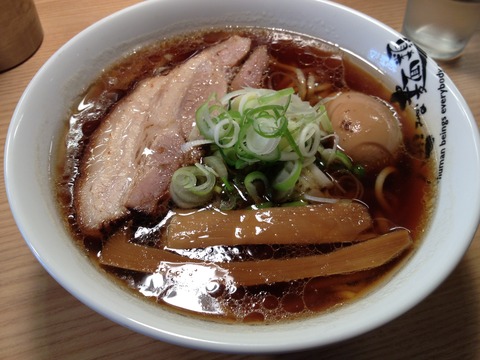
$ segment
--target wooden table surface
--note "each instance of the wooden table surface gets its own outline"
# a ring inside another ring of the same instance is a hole
[[[409,312],[392,322],[367,334],[334,346],[286,355],[228,355],[188,349],[154,340],[126,329],[102,317],[75,299],[54,281],[35,259],[22,238],[11,215],[2,180],[0,187],[0,359],[96,359],[101,358],[132,359],[309,359],[313,358],[332,359],[480,359],[480,230],[477,234],[468,252],[452,275],[429,297]],[[45,34],[44,40],[38,52],[26,62],[14,69],[0,75],[0,143],[2,164],[5,140],[10,120],[17,102],[28,83],[44,62],[62,45],[77,33],[103,17],[137,2],[136,0],[35,0]],[[452,78],[470,106],[476,119],[480,123],[480,100],[478,87],[480,83],[480,31],[476,32],[462,57],[455,62],[443,65],[445,72]],[[367,14],[400,31],[405,5],[405,0],[344,0],[338,1]]]

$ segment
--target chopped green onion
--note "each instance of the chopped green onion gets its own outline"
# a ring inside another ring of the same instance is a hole
[[[326,107],[324,104],[320,104],[317,106],[317,110],[320,114],[320,123],[321,127],[327,134],[331,134],[334,132],[332,124],[327,114]]]
[[[174,202],[179,206],[183,208],[191,208],[203,205],[207,203],[211,199],[216,182],[216,178],[213,172],[206,167],[200,164],[195,164],[195,166],[189,166],[178,169],[173,175],[170,187],[170,193]]]
[[[221,147],[218,151],[221,155],[226,164],[229,166],[235,167],[237,160],[237,156],[236,152],[234,148],[228,148],[222,149]]]
[[[269,182],[265,174],[259,171],[255,171],[250,173],[245,177],[244,182],[245,187],[249,196],[253,199],[256,204],[260,203],[264,201],[261,194],[259,194],[258,189],[258,183],[260,182],[264,190],[269,188]]]
[[[366,177],[365,176],[366,172],[365,167],[361,166],[363,165],[355,164],[352,168],[351,170],[353,174],[360,178]]]
[[[349,170],[351,170],[353,165],[353,164],[351,160],[343,151],[339,150],[338,150],[335,152],[336,160],[338,160]]]
[[[278,191],[285,192],[292,190],[301,174],[302,166],[300,161],[296,160],[292,161],[286,162],[283,168],[279,173],[275,179],[273,183],[273,188]]]
[[[223,148],[227,148],[231,147],[238,141],[238,137],[240,132],[240,127],[238,123],[231,118],[225,118],[220,121],[214,126],[213,131],[213,139],[218,146]]]
[[[310,157],[314,156],[317,152],[320,144],[321,138],[320,128],[312,123],[307,123],[303,128],[300,133],[298,144],[300,153],[305,157]]]
[[[203,158],[203,162],[214,171],[215,176],[222,178],[227,178],[228,176],[228,171],[225,165],[225,164],[219,156],[212,155]]]
[[[300,150],[298,145],[290,131],[287,129],[285,132],[284,136],[285,138],[288,142],[294,154],[292,154],[292,155],[296,154],[298,157],[298,159],[303,160],[303,156]]]
[[[334,132],[323,101],[313,106],[296,94],[293,88],[278,90],[245,88],[227,94],[219,100],[213,95],[196,111],[196,123],[202,138],[200,144],[209,146],[211,152],[216,152],[216,156],[208,156],[203,159],[203,164],[180,169],[176,172],[172,181],[171,190],[173,200],[183,207],[192,207],[203,204],[214,192],[222,198],[220,207],[233,208],[238,201],[269,204],[266,200],[273,196],[276,201],[290,201],[290,194],[296,189],[305,186],[305,180],[299,181],[301,174],[315,178],[315,187],[323,188],[332,182],[320,169],[313,165],[317,161],[324,161],[323,169],[333,165],[346,168],[356,175],[361,176],[362,168],[354,165],[349,157],[338,148],[338,137]],[[258,188],[259,184],[265,187],[267,194],[260,194]],[[248,195],[240,190],[244,184]],[[192,142],[189,147],[198,143]],[[297,204],[294,199],[292,205]],[[267,179],[273,179],[271,183]]]
[[[258,98],[258,102],[261,104],[265,104],[278,101],[285,97],[287,97],[294,94],[294,89],[292,88],[288,88],[280,90],[269,92],[264,95],[263,95]]]
[[[220,178],[223,183],[224,183],[226,188],[228,191],[232,191],[233,187],[228,178],[228,171],[226,166],[221,157],[222,156],[218,156],[212,155],[213,156],[208,156],[203,158],[205,165],[211,168],[215,175],[216,176]]]

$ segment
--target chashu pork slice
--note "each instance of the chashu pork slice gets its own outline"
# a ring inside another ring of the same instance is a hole
[[[227,91],[230,69],[243,59],[250,49],[252,40],[237,36],[232,37],[197,54],[165,75],[146,79],[140,82],[132,92],[119,102],[93,133],[85,150],[82,161],[80,175],[75,188],[75,205],[79,227],[84,234],[96,236],[100,234],[102,229],[110,223],[127,215],[131,209],[151,213],[155,211],[160,199],[166,195],[173,172],[188,160],[188,154],[181,153],[181,147],[187,140],[194,126],[196,109],[214,93],[221,98]]]
[[[230,86],[232,91],[238,90],[249,87],[252,88],[260,88],[265,74],[268,67],[269,59],[268,51],[266,45],[255,47],[251,54],[241,67],[240,69],[233,79]]]

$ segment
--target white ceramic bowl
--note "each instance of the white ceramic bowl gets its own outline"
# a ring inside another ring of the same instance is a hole
[[[420,58],[417,50],[401,40],[401,35],[367,16],[334,3],[314,0],[269,0],[215,1],[164,0],[144,2],[119,12],[91,26],[63,46],[38,72],[24,93],[13,116],[7,139],[5,155],[5,174],[8,197],[17,224],[31,250],[49,273],[65,288],[85,304],[113,321],[151,337],[185,346],[217,351],[258,353],[290,351],[329,344],[358,335],[388,322],[411,308],[433,291],[455,267],[469,246],[479,220],[480,188],[477,181],[480,177],[479,140],[475,121],[464,100],[452,82],[432,60],[428,59],[424,68],[415,66]],[[228,325],[205,322],[169,312],[140,300],[123,290],[97,271],[73,243],[60,217],[52,190],[51,157],[67,113],[74,100],[92,81],[103,68],[135,44],[185,30],[227,24],[282,28],[322,38],[334,43],[368,61],[393,82],[401,86],[403,92],[422,90],[410,98],[412,105],[426,105],[425,120],[435,140],[433,149],[441,165],[437,208],[425,240],[413,257],[392,280],[366,297],[337,311],[305,320],[269,326]],[[405,56],[407,51],[412,51],[410,59]]]

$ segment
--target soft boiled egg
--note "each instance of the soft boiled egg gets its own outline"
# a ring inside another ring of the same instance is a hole
[[[326,103],[327,112],[329,116],[334,130],[339,137],[339,145],[352,159],[356,163],[362,165],[369,171],[374,171],[383,167],[395,157],[402,144],[402,133],[399,121],[394,110],[381,99],[358,92],[351,91],[342,93]]]

